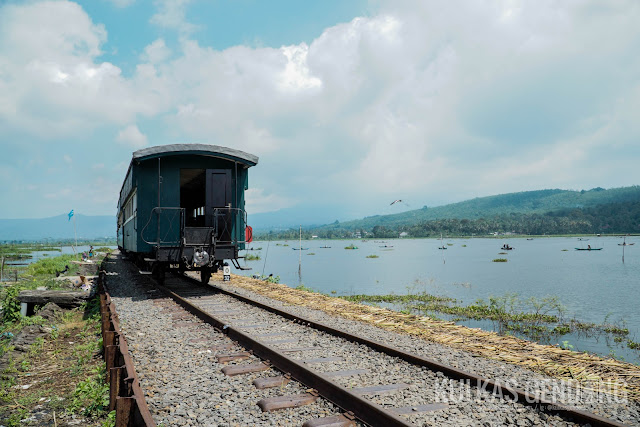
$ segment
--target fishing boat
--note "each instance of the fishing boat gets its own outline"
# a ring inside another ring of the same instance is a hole
[[[445,245],[443,241],[443,236],[441,232],[441,246],[437,249],[444,250],[448,249]]]
[[[299,246],[298,248],[292,247],[293,250],[307,250],[310,248],[303,248],[301,245],[301,227],[300,225],[299,238]]]
[[[624,237],[623,243],[619,244],[621,243],[617,244],[620,246],[631,246],[635,244],[636,243],[626,243],[626,237]]]
[[[582,251],[598,251],[604,249],[602,248],[575,248],[575,250]]]
[[[329,246],[320,246],[320,248],[332,248]]]

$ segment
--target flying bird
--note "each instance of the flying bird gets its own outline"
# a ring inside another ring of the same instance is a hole
[[[390,206],[396,203],[401,202],[403,201],[400,199],[396,199],[398,200],[394,200],[390,205]]]

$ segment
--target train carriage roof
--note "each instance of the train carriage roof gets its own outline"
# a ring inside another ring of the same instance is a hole
[[[249,167],[254,166],[258,163],[258,157],[254,155],[235,149],[215,145],[201,144],[170,144],[150,147],[135,151],[133,154],[133,160],[138,161],[142,161],[160,157],[179,155],[200,155],[216,157],[232,161],[236,161]]]

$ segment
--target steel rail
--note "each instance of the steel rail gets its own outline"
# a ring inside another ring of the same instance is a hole
[[[290,374],[293,378],[310,388],[316,390],[319,395],[335,404],[344,410],[351,413],[357,418],[368,425],[377,426],[400,426],[404,427],[413,426],[399,416],[335,383],[323,375],[286,356],[278,350],[261,343],[238,329],[231,326],[209,314],[176,293],[154,281],[157,288],[169,296],[186,310],[203,321],[211,325],[271,365],[286,373]]]
[[[551,401],[516,387],[511,387],[500,383],[438,362],[424,357],[397,349],[367,338],[334,328],[330,326],[257,301],[245,296],[226,290],[214,285],[206,285],[222,294],[230,296],[244,302],[263,309],[293,321],[304,324],[315,329],[358,343],[365,345],[388,355],[396,357],[416,365],[426,367],[432,370],[441,372],[451,378],[466,382],[470,385],[510,400],[515,400],[519,403],[533,407],[544,412],[556,414],[566,419],[570,417],[579,422],[588,423],[594,426],[620,427],[625,425],[621,423],[583,410],[573,409],[563,404]],[[182,276],[187,280],[202,287],[202,283],[188,276]]]

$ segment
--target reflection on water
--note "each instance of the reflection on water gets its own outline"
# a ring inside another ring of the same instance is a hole
[[[622,239],[613,237],[590,237],[588,241],[575,238],[554,237],[530,239],[444,239],[447,250],[437,249],[444,244],[438,239],[406,239],[381,241],[333,241],[313,240],[303,243],[314,256],[303,254],[300,274],[302,283],[307,287],[323,293],[341,295],[368,294],[402,294],[421,292],[454,298],[465,304],[471,304],[478,300],[515,292],[523,298],[556,295],[567,310],[566,316],[586,322],[619,324],[629,329],[629,339],[640,342],[640,313],[637,309],[640,286],[640,245],[625,247],[625,263],[622,262]],[[282,283],[295,287],[299,284],[299,252],[291,249],[287,242],[273,242],[259,241],[251,245],[255,250],[249,252],[260,256],[261,260],[245,262],[253,271],[249,272],[235,271],[243,275],[260,273],[279,275]],[[557,338],[567,342],[576,350],[596,352],[607,356],[611,351],[603,337],[583,337],[573,334]],[[614,345],[613,353],[638,364],[638,352]],[[490,321],[465,321],[460,323],[493,330]],[[587,248],[587,243],[601,251],[579,251],[574,248]],[[500,249],[506,243],[515,249],[507,251]],[[506,258],[508,262],[491,262],[497,258]],[[626,239],[629,244],[640,239],[633,237]],[[352,243],[359,249],[344,250]],[[379,258],[366,258],[374,254]]]

